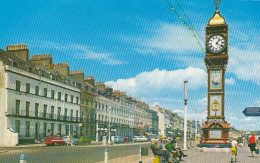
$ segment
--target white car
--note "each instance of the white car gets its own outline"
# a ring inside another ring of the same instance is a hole
[[[140,142],[149,141],[147,140],[149,139],[144,136],[134,136],[133,138],[133,142]]]
[[[65,142],[65,144],[69,145],[70,142],[69,137],[70,136],[64,136],[63,138]],[[72,144],[76,145],[80,144],[79,143],[78,139],[77,139],[73,137],[72,138]]]

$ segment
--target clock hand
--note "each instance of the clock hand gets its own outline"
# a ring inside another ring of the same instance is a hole
[[[218,43],[220,39],[219,38],[216,42],[216,45],[219,45],[219,43]]]

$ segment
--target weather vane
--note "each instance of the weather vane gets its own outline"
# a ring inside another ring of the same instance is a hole
[[[223,0],[212,0],[214,5],[215,5],[216,9],[218,9],[218,5],[219,7],[222,1]]]

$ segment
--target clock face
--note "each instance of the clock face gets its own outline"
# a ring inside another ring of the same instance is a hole
[[[215,54],[222,52],[226,46],[226,41],[224,37],[224,36],[217,34],[215,35],[210,36],[207,42],[207,49],[211,52]]]

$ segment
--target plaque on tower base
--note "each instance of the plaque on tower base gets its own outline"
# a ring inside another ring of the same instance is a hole
[[[207,122],[202,124],[202,130],[203,130],[201,143],[198,145],[199,147],[218,148],[225,148],[230,147],[229,135],[230,123],[222,122],[224,123],[214,123],[216,122],[211,123]]]

